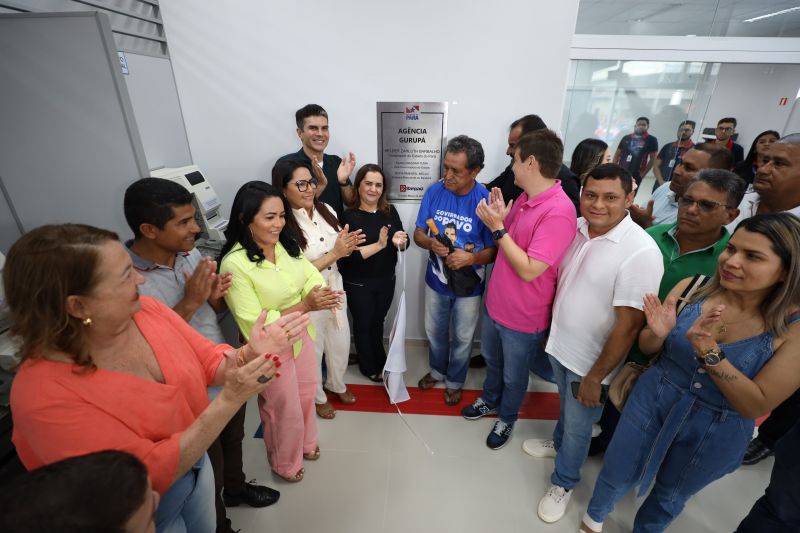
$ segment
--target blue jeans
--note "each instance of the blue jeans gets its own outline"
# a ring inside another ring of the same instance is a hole
[[[559,394],[560,404],[560,416],[553,435],[554,446],[557,451],[555,462],[555,469],[551,477],[551,483],[570,490],[579,482],[581,467],[587,458],[592,434],[592,424],[598,421],[602,413],[603,407],[591,408],[583,405],[572,395],[571,382],[581,382],[582,377],[568,369],[550,355],[549,357]]]
[[[486,377],[484,381],[481,399],[492,408],[498,407],[498,418],[508,424],[514,424],[518,418],[519,409],[527,390],[529,362],[536,356],[542,356],[544,352],[542,345],[546,332],[527,333],[510,329],[498,323],[491,318],[488,312],[484,307],[481,334],[481,351],[487,365]]]
[[[214,533],[216,529],[216,517],[214,495],[214,478],[212,466],[208,456],[204,454],[186,474],[175,482],[161,497],[156,516],[156,533]]]
[[[740,466],[744,451],[752,435],[752,422],[743,419],[733,412],[713,409],[700,402],[694,402],[684,415],[679,407],[691,394],[670,382],[658,365],[644,373],[637,383],[626,403],[616,430],[604,457],[603,467],[597,479],[587,511],[592,520],[603,522],[619,500],[633,488],[642,484],[646,468],[650,468],[659,443],[665,436],[672,439],[660,463],[652,488],[635,515],[633,533],[650,533],[663,532],[684,507],[689,498],[712,482]],[[759,531],[773,531],[764,528]]]
[[[429,361],[432,377],[437,380],[444,380],[447,388],[454,389],[462,389],[466,377],[474,333],[479,315],[481,296],[467,297],[450,297],[437,292],[425,285],[425,328],[429,343]]]

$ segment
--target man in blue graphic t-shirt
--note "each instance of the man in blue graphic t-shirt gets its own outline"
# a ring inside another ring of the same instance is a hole
[[[461,392],[467,373],[472,341],[479,314],[481,297],[484,287],[485,265],[494,261],[496,249],[491,233],[476,215],[476,208],[481,199],[488,199],[489,191],[475,180],[483,167],[484,155],[481,143],[462,134],[448,143],[444,159],[444,179],[430,186],[422,199],[414,233],[414,243],[430,252],[425,279],[425,328],[429,343],[429,362],[431,370],[418,383],[420,390],[428,390],[441,381],[445,382],[444,402],[449,405],[457,405],[461,399]],[[433,220],[440,235],[445,237],[455,246],[452,252],[431,234],[427,222]]]

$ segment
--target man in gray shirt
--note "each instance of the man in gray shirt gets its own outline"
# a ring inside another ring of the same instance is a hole
[[[175,182],[158,178],[143,178],[134,183],[125,192],[124,211],[127,222],[134,234],[134,239],[125,243],[134,267],[147,281],[138,287],[140,294],[155,298],[170,307],[202,335],[216,343],[225,342],[216,314],[225,310],[224,296],[231,284],[231,274],[218,275],[216,262],[201,255],[194,245],[196,235],[201,231],[195,217],[191,193]],[[225,506],[235,506],[242,503],[255,507],[264,507],[275,503],[279,497],[279,492],[268,487],[247,483],[242,468],[242,445],[246,405],[244,405],[223,430],[208,452],[214,470],[216,490],[217,533],[233,531],[225,513]],[[208,395],[215,396],[219,391],[211,388]]]

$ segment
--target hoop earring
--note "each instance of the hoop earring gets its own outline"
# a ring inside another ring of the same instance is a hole
[[[92,325],[92,320],[91,318],[87,318],[81,321],[81,322],[84,326],[89,327]]]

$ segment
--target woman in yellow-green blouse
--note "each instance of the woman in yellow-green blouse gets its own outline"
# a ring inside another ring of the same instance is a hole
[[[243,335],[247,335],[262,309],[268,310],[267,323],[277,320],[281,315],[295,311],[307,312],[339,307],[341,294],[325,286],[319,271],[303,256],[287,220],[293,216],[279,190],[264,182],[252,181],[242,186],[235,197],[226,234],[227,242],[221,253],[220,271],[233,273],[232,285],[226,296],[226,301]],[[314,402],[316,383],[316,360],[313,340],[314,330],[310,324],[308,333],[290,349],[275,355],[281,376],[258,397],[259,411],[263,424],[268,459],[273,471],[288,481],[300,481],[304,476],[303,461],[319,459]]]

